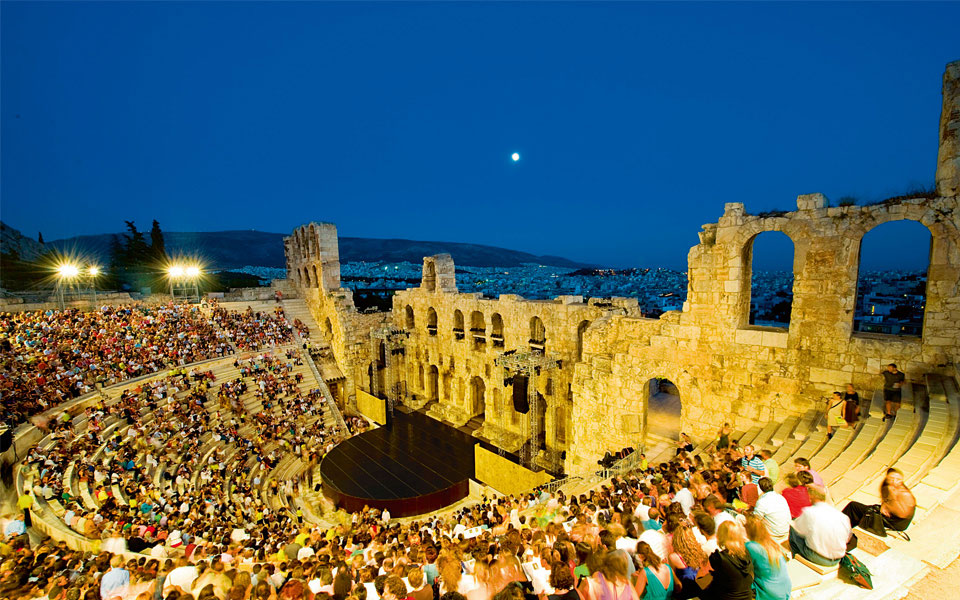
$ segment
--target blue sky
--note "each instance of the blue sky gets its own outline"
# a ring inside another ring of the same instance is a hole
[[[701,224],[718,220],[725,202],[742,201],[750,212],[794,208],[796,195],[813,192],[875,200],[934,182],[942,68],[960,55],[958,3],[705,3],[65,3],[1,3],[0,8],[0,169],[0,218],[31,236],[42,230],[45,239],[122,230],[126,218],[145,228],[157,217],[166,231],[247,229],[286,232],[309,220],[335,222],[342,235],[443,240],[483,243],[614,266],[683,266]],[[897,246],[896,260],[926,262],[925,230],[918,228]],[[766,255],[790,262],[778,245]],[[919,249],[915,258],[904,257],[903,248]]]

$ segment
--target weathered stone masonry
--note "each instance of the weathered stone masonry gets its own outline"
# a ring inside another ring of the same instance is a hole
[[[494,300],[457,292],[453,261],[446,255],[425,258],[422,286],[397,292],[391,313],[358,314],[350,291],[340,286],[336,227],[312,222],[285,239],[288,275],[306,299],[348,380],[347,396],[369,387],[375,372],[379,389],[459,425],[483,415],[479,434],[512,451],[526,439],[533,415],[518,415],[513,409],[513,392],[495,358],[503,351],[541,349],[560,358],[561,368],[536,376],[535,384],[545,400],[542,420],[548,449],[566,452],[567,472],[587,470],[605,451],[638,444],[644,434],[648,380],[665,376],[677,385],[682,401],[682,428],[695,437],[709,437],[724,420],[743,428],[818,410],[820,397],[850,381],[865,392],[878,387],[880,365],[896,361],[912,380],[960,360],[960,181],[958,131],[960,124],[960,63],[949,64],[945,76],[937,175],[938,197],[901,199],[872,206],[831,207],[821,194],[799,196],[796,211],[769,217],[748,215],[742,203],[728,203],[720,220],[703,226],[699,242],[688,254],[688,295],[683,310],[652,319],[641,317],[635,300],[561,297],[551,301],[532,301],[508,294]],[[883,223],[906,219],[922,223],[932,234],[924,326],[921,338],[859,334],[852,331],[862,236]],[[789,329],[750,326],[748,322],[753,239],[767,230],[784,232],[795,246],[793,302]],[[389,325],[408,334],[390,359],[392,374],[382,374],[384,361],[371,332]]]

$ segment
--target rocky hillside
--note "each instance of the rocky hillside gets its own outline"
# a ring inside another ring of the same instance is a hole
[[[340,261],[345,262],[362,261],[421,262],[422,257],[446,252],[451,254],[458,265],[469,266],[513,266],[528,263],[574,268],[589,266],[560,257],[535,255],[519,251],[484,245],[450,242],[340,237]],[[285,234],[245,230],[212,232],[164,232],[166,250],[172,255],[200,256],[212,268],[230,269],[249,265],[281,268],[285,266],[282,238]],[[80,236],[48,242],[48,246],[96,258],[105,264],[108,259],[111,234]]]

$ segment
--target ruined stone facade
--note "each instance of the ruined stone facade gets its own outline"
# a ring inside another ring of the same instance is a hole
[[[513,452],[528,438],[537,418],[547,451],[565,451],[567,473],[587,470],[606,451],[643,443],[649,380],[663,376],[677,385],[680,395],[682,428],[696,438],[710,437],[724,420],[741,429],[823,409],[821,398],[849,381],[865,392],[878,388],[881,365],[895,361],[913,380],[960,360],[960,210],[957,187],[957,131],[959,63],[950,63],[945,77],[937,197],[899,199],[871,206],[832,207],[822,194],[799,195],[796,211],[769,216],[748,215],[742,203],[728,203],[718,223],[705,224],[688,256],[688,294],[683,310],[652,319],[641,317],[635,300],[561,297],[551,301],[533,301],[506,294],[495,300],[457,292],[453,261],[447,254],[425,258],[421,286],[396,293],[390,314],[358,314],[349,291],[340,287],[335,226],[310,223],[285,239],[289,276],[303,294],[332,345],[351,390],[360,387],[417,407],[427,406],[429,413],[457,424],[479,421],[476,433]],[[853,327],[861,240],[868,231],[887,222],[907,219],[922,223],[932,233],[923,334],[918,338],[855,333]],[[749,325],[753,241],[768,230],[785,233],[795,244],[793,298],[789,329]],[[512,375],[496,362],[507,351],[544,353],[558,359],[559,365],[530,379],[543,398],[538,414],[516,412]]]

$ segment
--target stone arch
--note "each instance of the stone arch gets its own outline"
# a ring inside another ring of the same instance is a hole
[[[429,401],[435,401],[439,399],[439,371],[437,365],[430,365],[427,371],[427,378],[425,392]]]
[[[545,351],[546,331],[545,327],[539,316],[533,316],[530,321],[530,338],[529,342],[533,350]]]
[[[318,269],[315,263],[312,267],[313,276],[312,279],[312,287],[320,287],[320,277]]]
[[[682,430],[682,401],[679,387],[671,379],[659,376],[650,378],[644,386],[646,410],[643,418],[646,443],[651,446],[658,440],[677,441]]]
[[[438,319],[436,310],[432,307],[429,307],[427,314],[427,329],[429,335],[434,336],[437,334]]]
[[[923,331],[929,286],[929,278],[934,238],[930,227],[915,219],[891,219],[871,228],[863,234],[857,248],[857,261],[858,265],[855,306],[853,317],[853,333],[885,334],[920,337]],[[867,248],[874,252],[890,252],[902,260],[905,253],[922,253],[922,270],[919,276],[906,273],[899,275],[889,271],[874,272],[877,264],[870,265],[864,261],[864,240],[870,241],[875,231],[892,232],[898,229],[902,231],[923,229],[928,236],[926,248],[921,250],[916,244],[885,244],[890,250],[881,247]]]
[[[324,322],[325,328],[328,338],[332,340],[333,336],[333,331],[331,319],[327,317]]]
[[[470,381],[470,404],[469,409],[471,416],[481,415],[485,413],[485,391],[486,387],[482,378],[478,376],[473,376]]]
[[[405,310],[405,329],[410,332],[415,331],[415,319],[413,307],[409,305],[406,305]]]
[[[793,291],[797,275],[800,271],[796,265],[797,247],[793,238],[784,230],[790,227],[776,227],[758,232],[750,237],[741,249],[741,283],[740,321],[742,325],[756,325],[789,328],[793,306]],[[754,250],[757,239],[765,235],[764,242],[771,242],[777,234],[790,241],[793,253],[789,260],[789,270],[784,274],[779,269],[772,271],[761,270],[763,278],[756,276],[754,265]],[[780,281],[785,277],[787,281]]]
[[[425,372],[424,368],[421,363],[418,367],[418,387],[421,391],[425,391],[426,387],[425,382]]]
[[[486,329],[485,319],[483,313],[479,311],[473,311],[471,314],[471,327],[470,325],[471,332],[478,333],[485,333]]]
[[[464,335],[464,317],[462,311],[458,309],[455,309],[453,317],[453,332],[457,339],[463,339]]]
[[[578,326],[577,331],[577,338],[576,361],[579,362],[582,360],[583,350],[583,341],[586,331],[590,325],[590,320],[582,320]]]
[[[498,336],[502,338],[504,333],[503,322],[502,316],[498,313],[493,313],[491,317],[491,335]]]
[[[442,377],[443,395],[443,400],[447,402],[451,402],[455,400],[452,397],[452,377],[449,372],[445,372]]]

